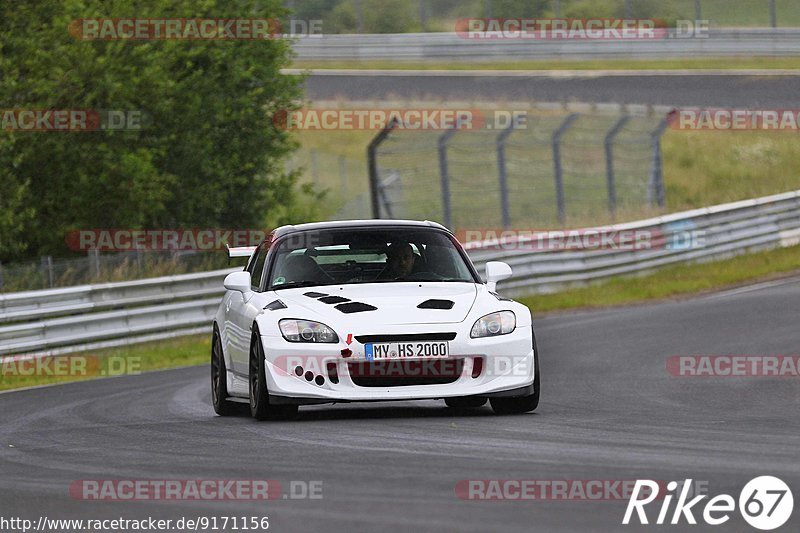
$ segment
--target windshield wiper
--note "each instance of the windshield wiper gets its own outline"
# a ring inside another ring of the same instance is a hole
[[[272,290],[287,289],[296,288],[316,286],[321,286],[330,285],[330,283],[325,283],[314,281],[306,280],[301,281],[294,281],[276,285],[274,285],[269,289]]]

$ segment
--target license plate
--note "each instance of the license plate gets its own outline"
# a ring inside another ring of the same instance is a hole
[[[369,361],[389,359],[422,358],[445,358],[449,356],[449,342],[409,342],[407,343],[367,343],[365,346],[365,359]]]

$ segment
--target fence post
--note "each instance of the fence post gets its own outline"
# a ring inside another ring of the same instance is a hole
[[[0,290],[2,290],[4,286],[4,275],[2,261],[0,261]]]
[[[555,18],[559,19],[560,17],[561,19],[561,0],[555,0]]]
[[[694,0],[695,25],[697,21],[702,20],[701,0]]]
[[[663,207],[665,203],[661,148],[661,138],[667,127],[668,123],[667,119],[662,119],[659,123],[655,130],[651,131],[652,154],[652,158],[650,182],[648,189],[648,197],[650,204],[654,203],[660,207]]]
[[[313,183],[316,189],[319,184],[319,177],[318,154],[316,148],[311,148],[310,152],[311,166]]]
[[[347,191],[346,161],[344,155],[339,155],[339,173],[341,190],[341,194],[342,198],[346,200],[348,192]]]
[[[54,282],[54,277],[52,256],[43,256],[41,259],[42,268],[48,288],[53,288]]]
[[[484,0],[485,8],[485,18],[491,18],[492,16],[492,0]]]
[[[628,115],[622,115],[606,134],[604,141],[606,165],[606,175],[609,213],[613,216],[616,212],[617,203],[613,157],[613,145],[614,139],[631,117]]]
[[[377,219],[381,218],[380,209],[378,176],[378,172],[376,156],[377,149],[383,141],[387,138],[390,133],[397,125],[397,121],[394,117],[372,140],[368,146],[367,151],[369,179],[370,185],[370,190],[372,213],[373,218]]]
[[[94,273],[96,278],[100,278],[100,270],[99,253],[99,249],[93,248],[95,249],[91,249],[87,252],[90,266],[94,266]]]
[[[552,135],[552,146],[554,165],[554,172],[556,195],[558,218],[560,224],[565,224],[566,220],[565,202],[563,182],[563,171],[561,163],[560,142],[563,135],[580,115],[579,113],[571,113],[566,118]]]
[[[769,2],[770,24],[772,28],[776,28],[777,26],[776,4],[775,0],[769,0]]]
[[[498,178],[500,190],[500,203],[503,228],[508,229],[511,225],[509,203],[508,197],[507,178],[505,155],[505,142],[508,137],[514,130],[516,124],[513,122],[508,127],[500,132],[496,138],[496,142],[498,169]]]
[[[624,5],[624,15],[626,19],[628,19],[632,18],[632,11],[631,0],[625,0]]]
[[[420,23],[420,27],[422,32],[427,32],[427,10],[425,4],[426,0],[418,0],[419,13]]]
[[[364,24],[363,11],[362,0],[355,0],[355,4],[357,20],[357,34],[364,34]]]
[[[447,154],[447,144],[452,136],[458,131],[454,128],[446,131],[439,137],[437,142],[438,148],[438,153],[440,176],[440,182],[442,199],[443,219],[445,227],[452,229],[452,219],[451,202],[449,182],[450,181]]]

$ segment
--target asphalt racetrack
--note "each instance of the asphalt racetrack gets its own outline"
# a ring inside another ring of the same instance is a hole
[[[797,108],[800,75],[757,75],[683,74],[668,71],[662,74],[644,71],[637,74],[601,73],[586,71],[568,75],[506,75],[498,74],[473,76],[460,74],[418,75],[414,73],[385,75],[375,74],[352,74],[330,75],[310,74],[305,81],[306,96],[311,100],[405,100],[516,101],[618,103],[678,106],[709,106],[759,108]]]
[[[271,531],[600,531],[641,529],[620,526],[627,501],[463,501],[454,490],[460,479],[604,480],[702,480],[711,495],[730,493],[736,499],[747,480],[760,475],[776,475],[794,489],[796,508],[800,486],[800,390],[797,377],[674,377],[665,370],[668,356],[700,354],[798,354],[800,311],[800,279],[790,279],[688,300],[598,311],[534,318],[541,353],[542,403],[534,414],[497,417],[487,406],[470,415],[455,415],[440,401],[303,407],[297,421],[257,423],[245,415],[225,419],[215,416],[210,405],[209,368],[198,367],[0,394],[0,498],[5,516],[65,518],[269,516]],[[277,499],[272,501],[178,502],[83,501],[70,497],[69,485],[81,479],[232,479],[277,479],[286,490],[292,480],[322,480],[323,499]],[[736,511],[724,526],[661,526],[669,531],[754,531]],[[798,531],[799,510],[781,530]],[[659,509],[648,508],[651,522]]]

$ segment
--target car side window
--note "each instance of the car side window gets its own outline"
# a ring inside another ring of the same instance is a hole
[[[262,245],[254,252],[254,259],[248,267],[248,270],[251,275],[251,287],[255,292],[260,290],[261,281],[264,269],[265,260],[269,249],[267,246]]]

